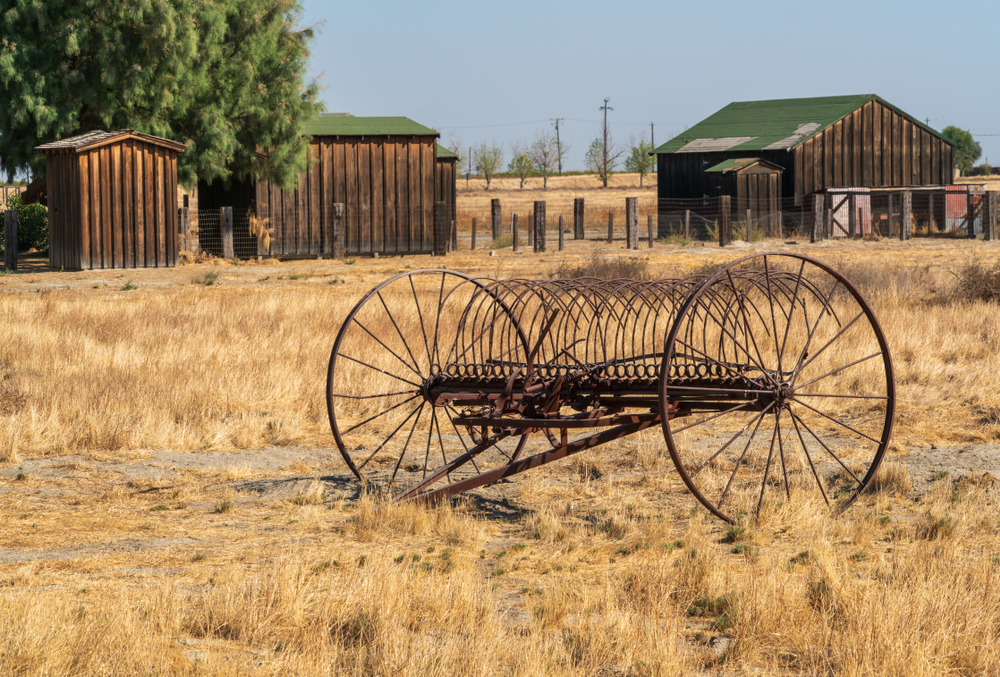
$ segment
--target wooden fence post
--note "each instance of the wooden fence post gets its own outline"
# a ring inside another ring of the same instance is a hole
[[[985,195],[986,206],[983,227],[984,240],[993,241],[997,239],[997,223],[998,195],[998,191],[988,191]]]
[[[608,231],[607,242],[608,244],[612,243],[613,239],[614,223],[614,216],[613,212],[608,211]]]
[[[456,220],[452,219],[450,222],[451,224],[450,233],[451,231],[450,246],[450,251],[457,251],[457,225]]]
[[[975,195],[971,190],[967,190],[967,208],[966,219],[967,237],[970,239],[976,239],[975,218]]]
[[[494,197],[491,201],[492,235],[493,239],[498,239],[501,235],[502,224],[501,217],[501,208],[500,199]]]
[[[684,210],[684,239],[690,239],[690,210]]]
[[[527,232],[528,238],[528,245],[535,249],[534,217],[533,213],[529,213],[528,216]]]
[[[858,233],[857,204],[856,194],[850,193],[848,200],[848,212],[849,210],[848,222],[849,226],[848,233],[849,238],[853,239],[857,237]]]
[[[559,219],[558,244],[558,251],[564,251],[564,231],[565,229],[564,216],[560,214]]]
[[[903,240],[910,240],[912,232],[912,194],[909,190],[902,194],[902,220],[900,226],[900,238]]]
[[[230,259],[234,258],[233,233],[233,216],[232,207],[222,207],[220,210],[220,216],[222,257],[226,259]]]
[[[820,241],[824,238],[823,200],[823,196],[819,195],[813,195],[813,226],[810,233],[810,242],[815,242]],[[803,218],[804,216],[804,201],[803,203]]]
[[[444,256],[447,252],[448,248],[449,236],[448,228],[449,216],[447,208],[447,204],[443,201],[435,201],[433,204],[433,232],[432,255],[437,256]]]
[[[514,253],[518,252],[519,247],[518,236],[518,218],[516,213],[512,213],[511,216],[512,246]]]
[[[653,248],[654,239],[653,234],[654,225],[653,221],[653,215],[649,214],[651,215],[647,215],[648,246],[649,249]]]
[[[471,244],[470,249],[474,251],[476,248],[477,222],[477,218],[473,217],[472,221],[471,240]]]
[[[534,252],[543,254],[546,250],[546,205],[545,201],[535,201],[533,207],[534,207],[533,220],[535,234],[534,235]]]
[[[928,198],[929,198],[928,217],[928,235],[933,231],[933,225],[935,221],[935,192],[930,192]]]
[[[887,195],[888,204],[887,205],[887,226],[886,237],[892,237],[894,209],[894,195],[890,191]]]
[[[4,265],[7,270],[12,272],[17,270],[17,256],[18,252],[17,235],[18,226],[17,221],[17,212],[13,209],[7,209],[5,213],[5,248]]]
[[[187,252],[191,252],[190,233],[190,212],[189,207],[180,207],[178,210],[179,219],[178,219],[181,241],[181,249]]]
[[[345,253],[345,231],[344,227],[345,219],[345,203],[334,203],[333,208],[332,231],[332,239],[333,247],[332,254],[334,258],[340,259],[344,257]]]
[[[574,240],[581,240],[585,239],[584,208],[584,198],[575,198],[574,201],[573,215],[574,219]]]
[[[638,198],[626,198],[626,249],[638,249]]]
[[[725,195],[719,197],[718,230],[718,234],[720,246],[727,246],[731,241],[730,206],[730,196]]]

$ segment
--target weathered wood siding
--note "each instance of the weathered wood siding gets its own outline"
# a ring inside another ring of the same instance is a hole
[[[735,198],[731,203],[734,218],[744,219],[748,208],[754,220],[780,211],[781,170],[755,164],[746,168],[722,173],[714,173],[710,175],[711,197],[726,195]]]
[[[257,214],[268,217],[273,233],[270,254],[280,256],[328,254],[332,252],[332,204],[345,204],[345,248],[348,253],[365,254],[423,253],[432,251],[432,223],[436,170],[436,138],[429,136],[343,137],[315,136],[311,140],[309,165],[295,188],[283,189],[265,180],[258,181],[255,188]]]
[[[781,193],[782,198],[796,198],[829,188],[852,187],[895,187],[949,185],[953,182],[951,145],[879,101],[871,101],[792,150],[731,151],[702,153],[658,154],[658,198],[663,199],[699,199],[710,194],[710,181],[704,170],[724,160],[752,156],[781,166],[784,170]]]
[[[456,172],[457,158],[446,157],[436,159],[437,166],[435,184],[435,201],[445,201],[452,222],[456,219],[457,212],[456,207],[456,194],[457,190],[456,181]]]
[[[951,145],[879,101],[871,101],[794,149],[795,197],[835,187],[893,187],[950,185],[953,181]]]
[[[49,208],[50,266],[70,270],[176,266],[178,262],[178,229],[176,203],[177,185],[177,151],[134,139],[126,139],[83,151],[69,149],[46,152]]]

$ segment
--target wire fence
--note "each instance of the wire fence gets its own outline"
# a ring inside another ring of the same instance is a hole
[[[800,198],[755,199],[729,196],[683,199],[634,198],[635,247],[655,241],[683,244],[690,241],[714,241],[807,238],[812,240],[851,237],[995,237],[996,195],[974,186],[948,186],[934,189],[899,190],[837,189]],[[253,209],[231,210],[231,226],[223,210],[202,210],[191,216],[191,246],[212,255],[245,258],[260,256],[299,257],[357,255],[398,255],[430,253],[437,250],[500,248],[511,246],[516,221],[519,245],[533,246],[535,201],[497,201],[485,208],[458,209],[454,214],[439,213],[433,205],[381,207],[372,205],[330,205],[300,214],[295,209],[271,214]],[[557,242],[561,226],[564,240],[629,241],[627,199],[542,202],[545,215],[544,231],[546,242]],[[232,232],[231,250],[227,246],[226,231]]]

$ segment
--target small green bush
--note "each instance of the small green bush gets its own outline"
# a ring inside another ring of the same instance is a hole
[[[40,251],[48,250],[48,227],[47,208],[41,204],[22,205],[20,193],[9,197],[5,208],[15,210],[17,214],[18,226],[18,251],[25,251],[34,248]]]

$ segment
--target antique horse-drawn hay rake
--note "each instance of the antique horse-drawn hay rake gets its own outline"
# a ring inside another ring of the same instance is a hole
[[[826,264],[800,254],[766,253],[741,258],[711,274],[654,281],[580,279],[564,280],[479,280],[448,270],[420,270],[395,276],[372,289],[350,312],[336,339],[329,364],[327,399],[333,435],[349,468],[365,485],[399,490],[394,500],[438,500],[636,433],[660,426],[674,465],[690,491],[712,513],[729,522],[807,491],[837,515],[853,503],[872,479],[890,442],[895,399],[892,363],[885,337],[870,307],[850,282]]]

